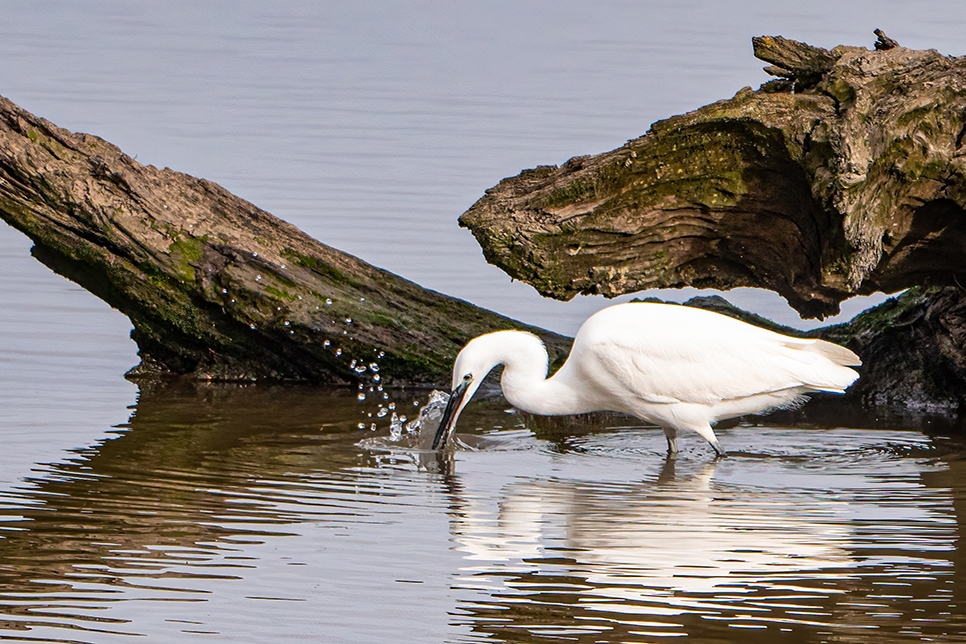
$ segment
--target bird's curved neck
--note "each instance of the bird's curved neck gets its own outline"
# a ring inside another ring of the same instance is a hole
[[[577,391],[564,380],[556,377],[547,378],[548,355],[542,346],[537,347],[527,346],[514,348],[503,356],[504,369],[501,382],[504,395],[510,404],[523,411],[541,415],[567,415],[585,412]]]

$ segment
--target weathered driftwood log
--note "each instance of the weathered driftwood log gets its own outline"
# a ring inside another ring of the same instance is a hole
[[[805,316],[820,317],[836,312],[841,301],[853,295],[880,291],[892,292],[916,285],[953,285],[957,274],[966,272],[966,146],[966,59],[903,48],[881,37],[882,51],[842,46],[827,50],[779,37],[754,38],[755,52],[779,78],[693,112],[655,123],[644,135],[609,153],[573,158],[561,166],[542,166],[505,180],[485,193],[459,220],[473,231],[488,260],[548,296],[566,300],[579,293],[612,296],[651,288],[692,286],[725,289],[747,285],[775,290]]]
[[[447,382],[454,356],[469,337],[498,328],[526,328],[522,324],[431,291],[325,245],[209,181],[139,163],[96,136],[71,133],[33,115],[0,96],[0,217],[35,241],[34,254],[42,262],[96,294],[130,318],[142,361],[132,375],[156,373],[190,374],[203,379],[232,380],[270,379],[353,384],[364,373],[371,380],[370,363],[381,365],[381,379],[410,384]],[[566,350],[568,340],[537,329],[556,357]]]

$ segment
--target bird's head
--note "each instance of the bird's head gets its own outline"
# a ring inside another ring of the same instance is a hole
[[[531,335],[513,331],[499,331],[474,338],[460,352],[455,360],[452,379],[452,391],[432,444],[432,449],[441,449],[446,445],[455,428],[459,416],[489,372],[498,365],[504,363],[509,359],[507,354],[513,351],[514,341],[519,342],[519,336],[527,336]]]

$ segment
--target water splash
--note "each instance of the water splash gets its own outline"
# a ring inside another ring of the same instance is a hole
[[[393,412],[390,421],[390,433],[389,437],[390,441],[395,442],[399,441],[403,434],[404,428],[405,417],[400,418],[395,412]]]
[[[405,426],[406,432],[412,434],[419,433],[423,427],[429,427],[434,429],[438,425],[449,398],[449,394],[438,390],[433,390],[429,396],[428,402],[420,408],[418,417],[410,422]]]

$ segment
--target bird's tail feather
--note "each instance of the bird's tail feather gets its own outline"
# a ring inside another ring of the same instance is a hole
[[[842,346],[822,340],[789,339],[785,345],[792,350],[789,356],[796,359],[797,367],[792,368],[790,374],[804,386],[814,391],[823,391],[833,393],[843,393],[860,375],[849,367],[862,365],[861,359],[852,351]]]
[[[804,350],[813,352],[823,356],[838,365],[843,366],[862,366],[862,361],[854,352],[843,346],[820,339],[799,348]]]

